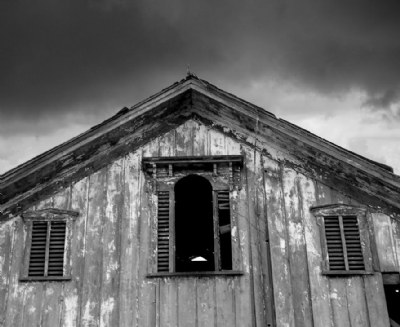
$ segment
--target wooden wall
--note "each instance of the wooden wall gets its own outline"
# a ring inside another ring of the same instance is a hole
[[[141,149],[117,160],[111,165],[87,177],[56,195],[35,205],[32,209],[52,207],[79,211],[81,215],[74,224],[71,254],[72,281],[63,283],[57,282],[20,283],[18,279],[24,245],[25,232],[22,222],[18,217],[0,226],[0,326],[170,326],[191,327],[233,326],[241,327],[268,326],[275,314],[278,327],[302,326],[373,327],[389,326],[380,273],[365,277],[330,278],[321,275],[321,249],[318,225],[308,210],[312,205],[334,203],[353,203],[351,198],[295,171],[226,136],[194,121],[189,122],[153,141]],[[227,155],[245,153],[245,168],[243,174],[243,188],[232,196],[238,197],[238,207],[234,209],[233,219],[237,219],[238,229],[232,231],[233,241],[239,243],[241,267],[244,276],[192,277],[146,279],[152,254],[150,226],[155,215],[148,209],[152,195],[145,190],[145,178],[141,170],[140,163],[143,156]],[[391,242],[390,251],[379,250],[380,266],[399,271],[397,257],[400,253],[400,230],[387,217],[377,216],[375,226],[380,242]],[[271,249],[272,285],[268,276],[268,241]],[[386,230],[381,226],[389,226],[390,239],[386,237]],[[276,310],[271,311],[272,299]]]

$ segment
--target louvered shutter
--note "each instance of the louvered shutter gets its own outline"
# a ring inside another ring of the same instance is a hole
[[[56,222],[51,222],[49,250],[48,265],[48,276],[63,276],[64,258],[65,241],[66,229],[66,222],[64,221]]]
[[[48,225],[46,221],[33,221],[32,224],[32,229],[31,242],[30,255],[28,276],[36,277],[39,276],[45,276],[46,247],[47,239],[47,235]]]
[[[63,276],[65,246],[66,228],[66,221],[33,221],[32,225],[30,255],[29,261],[28,276],[33,277]]]
[[[365,270],[363,254],[361,244],[359,228],[357,218],[357,216],[343,216],[343,227],[345,239],[347,254],[348,266],[349,270]]]
[[[357,218],[357,216],[324,216],[325,236],[328,254],[329,264],[329,269],[337,271],[360,270],[364,270],[365,268],[361,244],[359,228]]]
[[[325,222],[325,234],[327,246],[329,261],[329,266],[330,270],[346,270],[345,262],[345,258],[343,249],[342,238],[339,220],[339,216],[328,216],[324,218]]]
[[[169,191],[159,191],[158,194],[158,202],[157,225],[157,268],[158,272],[169,272],[170,238],[170,206]]]
[[[221,270],[232,270],[232,256],[231,233],[230,195],[229,191],[217,191],[217,204],[218,216],[219,236],[220,258]]]

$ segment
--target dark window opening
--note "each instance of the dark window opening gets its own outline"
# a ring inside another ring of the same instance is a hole
[[[388,312],[392,327],[396,327],[400,325],[400,312],[399,308],[400,302],[400,285],[384,285],[385,294],[388,311]]]
[[[218,214],[219,234],[220,255],[221,259],[221,270],[232,270],[232,257],[231,234],[231,228],[230,205],[230,196],[229,191],[217,191]]]
[[[213,196],[211,183],[206,179],[197,175],[190,175],[179,180],[175,186],[175,237],[176,247],[175,251],[176,269],[177,272],[203,271],[215,271],[214,244]]]

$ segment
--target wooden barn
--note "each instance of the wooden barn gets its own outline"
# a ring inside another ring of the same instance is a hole
[[[393,174],[391,168],[341,148],[265,111],[190,74],[185,78],[130,108],[125,108],[103,123],[0,176],[0,326],[56,326],[225,327],[378,327],[399,326],[400,202],[400,177]]]

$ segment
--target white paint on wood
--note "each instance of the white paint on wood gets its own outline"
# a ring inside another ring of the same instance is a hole
[[[75,289],[75,293],[68,295],[70,296],[64,297],[65,308],[64,313],[64,326],[67,327],[72,327],[76,326],[76,319],[78,312],[78,296],[76,291]]]
[[[322,254],[320,237],[319,232],[315,217],[309,211],[312,206],[316,204],[315,186],[313,181],[300,174],[298,176],[302,202],[302,211],[305,224],[305,237],[307,253],[307,259],[309,274],[314,327],[326,327],[333,326],[333,322],[329,294],[329,279],[325,276],[322,275]]]
[[[374,227],[375,240],[376,244],[381,271],[385,272],[386,271],[390,272],[394,271],[398,271],[399,267],[398,266],[396,246],[393,236],[392,225],[389,217],[382,213],[371,213]]]

